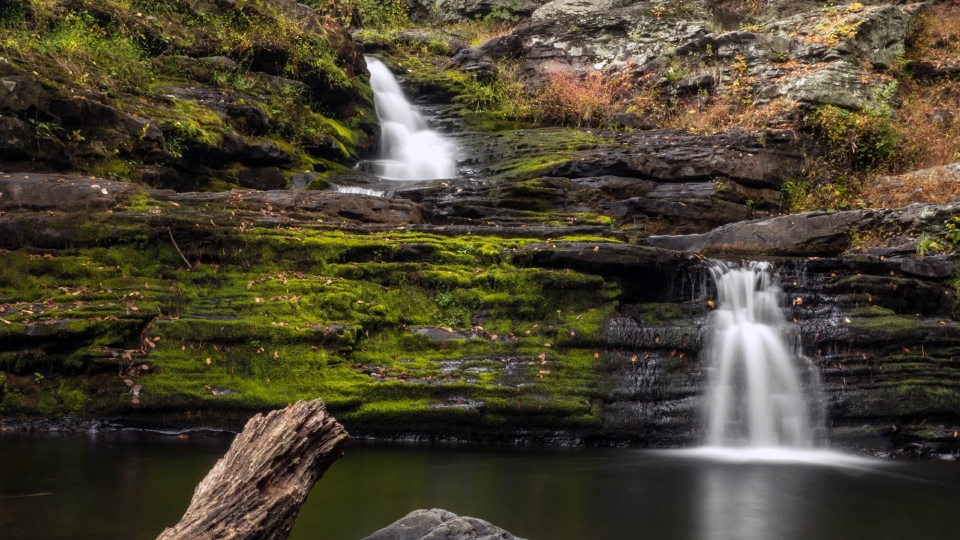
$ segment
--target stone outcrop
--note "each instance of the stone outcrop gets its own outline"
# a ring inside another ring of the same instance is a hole
[[[721,96],[746,83],[753,102],[759,104],[779,101],[802,108],[812,105],[829,104],[856,110],[877,106],[878,94],[888,86],[889,79],[873,71],[887,68],[904,53],[914,15],[922,4],[886,4],[825,7],[818,4],[797,4],[792,10],[780,10],[789,3],[777,2],[761,16],[748,16],[704,2],[671,2],[656,4],[632,1],[605,1],[554,0],[542,6],[513,32],[524,42],[523,57],[528,74],[535,79],[557,72],[625,71],[664,82],[665,91],[674,95],[695,94],[700,91]]]
[[[364,540],[523,540],[502,529],[482,520],[475,518],[460,516],[448,511],[439,509],[413,511],[405,517],[365,538]]]
[[[575,159],[549,169],[550,175],[576,178],[609,175],[629,176],[667,183],[678,183],[722,179],[729,179],[745,186],[763,188],[778,188],[785,178],[800,175],[806,168],[806,158],[802,152],[804,141],[797,133],[786,131],[749,132],[730,131],[707,135],[692,134],[680,131],[654,130],[618,135],[616,141],[622,148],[618,150],[585,151]]]
[[[920,235],[941,235],[947,232],[946,221],[960,214],[960,203],[946,205],[916,204],[904,208],[886,209],[872,209],[838,212],[813,212],[781,216],[764,220],[754,220],[728,224],[706,233],[674,236],[652,236],[644,240],[651,246],[691,253],[757,256],[837,256],[847,251],[856,235],[863,231],[886,231],[886,247],[870,248],[866,251],[881,259],[886,256],[888,265],[899,258],[914,255]],[[953,266],[948,266],[929,275],[929,270],[916,270],[918,275],[945,277],[951,272]]]
[[[528,16],[547,0],[406,0],[410,7],[410,15],[417,20],[429,20],[438,18],[444,21],[456,21],[480,18],[493,14],[497,17],[493,20],[516,19]]]

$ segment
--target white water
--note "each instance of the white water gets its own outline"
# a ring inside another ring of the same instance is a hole
[[[439,133],[429,129],[422,117],[405,97],[396,79],[384,63],[372,57],[365,57],[371,76],[371,84],[374,94],[376,110],[382,133],[376,166],[377,174],[385,179],[404,180],[421,180],[448,179],[457,176],[453,145]]]
[[[707,398],[707,444],[713,447],[748,447],[755,450],[774,448],[810,449],[814,446],[816,425],[819,419],[818,378],[816,368],[808,368],[800,353],[797,339],[791,339],[791,331],[779,306],[780,289],[774,284],[769,264],[757,263],[746,267],[715,266],[711,271],[718,288],[718,306],[709,316],[709,333],[705,347],[706,359],[712,373]],[[810,401],[804,396],[805,381],[812,394]]]

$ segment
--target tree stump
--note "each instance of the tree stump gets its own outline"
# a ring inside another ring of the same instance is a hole
[[[301,401],[284,409],[254,416],[234,441],[226,454],[213,468],[196,489],[189,507],[180,522],[160,535],[157,540],[200,540],[207,539],[234,540],[285,540],[290,534],[301,506],[313,485],[342,453],[342,449],[349,437],[343,426],[327,413],[323,401],[318,399],[309,402]]]

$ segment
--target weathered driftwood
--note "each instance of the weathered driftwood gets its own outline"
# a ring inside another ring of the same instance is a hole
[[[284,540],[289,536],[300,508],[314,484],[337,458],[342,457],[342,449],[349,437],[345,429],[328,413],[320,399],[308,402],[302,401],[284,409],[253,417],[234,441],[224,458],[220,460],[197,487],[190,505],[180,522],[160,535],[157,540]]]

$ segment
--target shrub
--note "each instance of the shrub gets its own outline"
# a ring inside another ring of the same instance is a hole
[[[536,99],[539,110],[539,120],[544,123],[561,124],[579,126],[596,126],[602,124],[612,112],[616,112],[622,108],[622,101],[627,95],[632,86],[626,78],[614,77],[598,72],[591,72],[584,76],[569,72],[560,72],[548,76]]]
[[[405,0],[314,0],[310,5],[320,12],[338,19],[346,26],[356,26],[377,28],[402,26],[408,22],[408,6]]]

